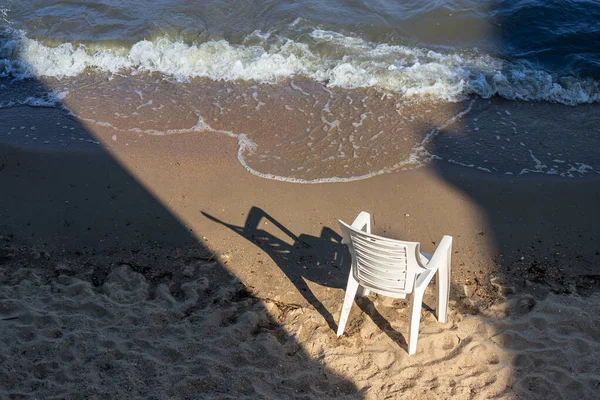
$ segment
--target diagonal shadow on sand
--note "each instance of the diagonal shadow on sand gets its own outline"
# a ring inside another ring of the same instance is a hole
[[[494,252],[488,263],[470,266],[461,280],[484,281],[482,287],[501,288],[511,294],[506,304],[514,304],[497,318],[487,318],[487,325],[496,330],[489,343],[499,343],[505,354],[510,355],[511,391],[525,398],[556,398],[574,395],[587,398],[598,379],[593,372],[597,365],[597,359],[576,349],[580,340],[590,347],[597,346],[596,322],[583,314],[597,312],[599,252],[597,246],[600,240],[597,226],[600,195],[598,175],[592,172],[585,177],[575,173],[573,177],[547,176],[548,170],[531,168],[528,174],[505,175],[496,171],[489,173],[437,161],[431,164],[439,177],[479,206],[487,227],[483,233],[489,238]],[[573,153],[590,164],[597,165],[597,138],[590,134],[592,124],[597,125],[597,105],[585,105],[574,108],[561,105],[511,102],[494,99],[480,107],[459,126],[440,134],[432,144],[432,152],[446,161],[466,154],[464,164],[470,164],[475,155],[483,159],[500,160],[493,166],[502,171],[518,167],[519,152],[511,153],[506,143],[496,144],[498,127],[488,116],[501,114],[517,121],[518,131],[510,139],[517,143],[527,143],[530,154],[538,154],[546,168],[559,153]],[[473,286],[465,284],[463,293],[455,293],[463,302],[467,292],[473,293]],[[565,304],[586,304],[581,310],[574,307],[561,316]],[[476,299],[472,304],[474,311],[483,307]],[[478,118],[480,130],[469,129]]]
[[[201,398],[205,396],[223,398],[363,398],[363,393],[347,380],[327,370],[321,362],[311,359],[266,311],[262,303],[251,297],[244,287],[208,249],[119,163],[97,143],[84,126],[59,108],[16,107],[0,109],[0,132],[16,132],[12,135],[0,135],[0,337],[0,397],[137,398]]]

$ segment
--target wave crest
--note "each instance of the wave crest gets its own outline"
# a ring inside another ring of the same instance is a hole
[[[127,71],[131,73],[156,72],[183,82],[193,77],[204,77],[216,80],[251,80],[267,83],[274,83],[293,76],[300,76],[347,89],[372,87],[409,97],[423,96],[450,101],[461,101],[473,94],[485,98],[497,95],[509,99],[556,102],[571,105],[600,101],[600,83],[591,79],[572,77],[559,77],[522,63],[514,63],[476,51],[446,54],[426,49],[369,42],[330,31],[314,30],[302,42],[255,32],[253,38],[263,38],[259,45],[232,44],[224,40],[206,42],[199,44],[188,44],[163,38],[139,41],[130,47],[103,47],[66,43],[51,47],[29,38],[22,32],[12,32],[10,36],[0,41],[0,77],[23,79],[38,77],[50,77],[63,78],[76,76],[89,69],[110,73]]]

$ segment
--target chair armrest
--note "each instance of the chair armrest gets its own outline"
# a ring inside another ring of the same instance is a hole
[[[440,242],[433,255],[425,266],[425,271],[418,276],[414,286],[417,288],[422,288],[428,285],[434,275],[438,270],[442,262],[449,260],[448,255],[449,251],[451,251],[453,238],[451,236],[445,235]]]
[[[429,262],[424,266],[428,269],[435,269],[439,268],[440,262],[444,260],[447,255],[449,251],[451,251],[453,239],[452,236],[445,235],[440,242]]]
[[[362,211],[355,219],[351,226],[356,229],[364,231],[368,233],[372,232],[371,231],[371,225],[370,214],[366,212]]]

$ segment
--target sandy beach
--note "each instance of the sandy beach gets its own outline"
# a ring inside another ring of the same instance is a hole
[[[214,132],[159,136],[115,132],[113,128],[82,122],[55,108],[16,107],[0,109],[0,189],[0,327],[3,339],[0,355],[0,393],[6,398],[292,398],[439,399],[594,398],[600,381],[598,268],[600,264],[599,229],[600,180],[592,174],[574,179],[532,174],[521,176],[501,175],[434,161],[425,168],[395,172],[347,183],[298,184],[261,178],[251,174],[237,161],[238,142],[233,138]],[[421,242],[425,252],[432,252],[444,233],[455,237],[449,322],[439,325],[432,312],[433,292],[426,293],[417,354],[409,357],[406,351],[408,305],[373,295],[356,302],[344,337],[335,336],[349,266],[336,220],[351,221],[362,210],[372,213],[374,233]],[[6,133],[28,129],[34,138],[25,139]]]
[[[0,399],[367,399],[504,399],[597,399],[600,386],[600,30],[599,1],[404,1],[156,0],[151,2],[8,0],[0,3]],[[342,242],[339,220],[349,223],[362,211],[370,212],[372,234],[419,243],[421,251],[432,254],[447,234],[453,237],[448,320],[439,324],[434,278],[424,294],[417,351],[408,356],[410,302],[373,294],[355,299],[346,325],[340,315],[351,265],[350,253]]]

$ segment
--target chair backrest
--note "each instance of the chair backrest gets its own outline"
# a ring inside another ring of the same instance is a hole
[[[352,259],[352,272],[354,277],[360,285],[382,294],[405,294],[412,293],[416,276],[423,271],[424,267],[420,260],[420,244],[416,242],[407,242],[382,237],[359,230],[339,220],[345,242],[348,246]]]

